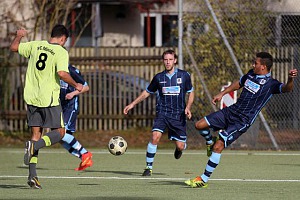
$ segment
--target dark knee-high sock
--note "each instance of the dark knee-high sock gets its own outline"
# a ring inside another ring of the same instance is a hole
[[[39,151],[37,151],[39,150],[35,151],[31,159],[30,158],[29,169],[29,177],[28,177],[29,179],[33,177],[36,177],[36,175],[37,177],[36,166],[38,162],[38,155]]]
[[[58,130],[55,130],[51,131],[47,133],[44,136],[43,135],[41,139],[34,143],[34,149],[35,151],[46,146],[50,146],[55,144],[59,142],[61,140],[61,136]]]
[[[207,130],[199,130],[199,134],[203,136],[205,138],[207,146],[208,145],[209,145],[213,143],[212,138],[212,134],[211,134],[209,129],[205,129]]]

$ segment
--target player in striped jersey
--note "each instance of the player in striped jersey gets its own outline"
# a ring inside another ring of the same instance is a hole
[[[209,128],[211,128],[215,131],[219,131],[219,138],[212,147],[212,153],[208,161],[204,172],[201,176],[197,176],[196,178],[185,181],[186,184],[192,187],[208,187],[207,183],[211,175],[220,162],[221,154],[224,148],[228,147],[233,142],[238,139],[241,135],[247,131],[249,127],[253,124],[257,116],[261,110],[271,98],[273,94],[279,94],[292,91],[293,87],[293,81],[297,74],[297,69],[290,69],[288,76],[288,80],[286,84],[282,83],[271,77],[271,68],[273,64],[273,58],[268,52],[260,52],[256,54],[256,58],[253,64],[253,68],[246,74],[241,77],[240,80],[233,83],[227,88],[215,96],[212,101],[213,104],[221,100],[224,95],[233,91],[243,88],[241,94],[236,103],[219,111],[210,114],[196,122],[195,126],[200,132],[206,138],[207,142],[212,139]]]
[[[66,139],[63,141],[61,141],[62,146],[70,153],[75,156],[82,159],[78,168],[74,169],[77,171],[80,171],[92,166],[93,164],[92,157],[92,153],[87,151],[81,144],[73,135],[76,130],[76,123],[77,117],[79,113],[79,99],[78,95],[88,91],[89,89],[88,83],[86,82],[78,69],[71,65],[68,66],[71,77],[77,82],[83,84],[83,88],[80,92],[71,85],[60,79],[60,99],[63,112],[64,122],[66,133],[64,137]]]
[[[183,70],[174,67],[177,61],[177,56],[173,50],[168,50],[163,53],[162,57],[165,68],[165,70],[155,75],[150,84],[136,99],[124,108],[124,114],[128,114],[128,111],[132,109],[134,106],[148,97],[152,94],[157,94],[156,118],[155,118],[152,130],[152,137],[147,147],[146,158],[146,167],[142,175],[145,176],[151,176],[153,167],[154,157],[156,153],[158,144],[162,135],[168,127],[168,135],[169,139],[175,141],[176,149],[175,147],[174,157],[178,160],[181,156],[183,151],[186,147],[186,142],[187,138],[186,131],[186,116],[190,119],[192,115],[191,108],[194,98],[194,91],[189,73]],[[189,94],[187,104],[185,101],[186,94]]]
[[[61,79],[76,88],[79,92],[83,89],[83,85],[74,81],[70,75],[68,70],[69,56],[67,50],[63,47],[69,37],[69,33],[65,26],[59,24],[54,26],[51,32],[51,36],[49,40],[33,41],[21,43],[21,39],[28,33],[25,29],[21,29],[17,30],[16,35],[10,46],[11,51],[17,52],[22,56],[28,59],[24,92],[24,99],[27,105],[27,121],[32,133],[31,140],[26,142],[24,160],[24,164],[29,166],[29,174],[27,183],[30,187],[38,189],[42,188],[37,176],[36,167],[38,160],[38,150],[46,146],[50,146],[62,140],[64,141],[65,131],[63,121],[62,109],[61,109],[59,97],[60,89],[60,84],[59,80]],[[42,136],[43,128],[51,128],[50,132],[46,133]]]

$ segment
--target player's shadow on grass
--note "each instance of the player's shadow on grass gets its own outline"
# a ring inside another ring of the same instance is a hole
[[[28,169],[29,166],[24,166],[26,165],[22,166],[17,166],[17,168],[22,169]],[[49,168],[44,168],[38,167],[35,169],[40,170],[49,170]]]
[[[176,185],[186,187],[185,183],[182,181],[156,181],[158,182],[153,182],[153,184],[158,185]]]
[[[96,172],[109,173],[122,175],[135,176],[142,176],[142,172],[138,172],[122,171],[104,171],[98,170],[100,171],[92,170],[87,170],[84,172]],[[156,175],[167,175],[164,173],[153,173]]]
[[[31,189],[27,186],[21,185],[14,185],[6,184],[4,185],[0,184],[0,189]]]

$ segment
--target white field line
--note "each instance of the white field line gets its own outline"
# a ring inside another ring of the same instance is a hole
[[[60,176],[39,176],[40,179],[95,179],[114,180],[160,180],[179,181],[183,181],[188,179],[186,178],[166,178],[162,177],[158,178],[144,177],[146,178],[140,177],[141,178],[137,177],[82,177]],[[210,179],[210,181],[230,181],[249,182],[300,182],[300,180],[279,180],[273,179],[275,180],[267,179]],[[28,178],[28,176],[15,176],[5,175],[1,175],[0,178]]]
[[[275,152],[277,151],[271,152],[261,152],[257,151],[253,152],[249,151],[250,152],[239,152],[237,151],[233,152],[225,151],[221,154],[224,155],[239,155],[243,156],[247,155],[258,156],[300,156],[300,153],[288,152]],[[55,149],[51,150],[42,149],[39,153],[52,154],[64,154],[68,152],[64,150],[59,150]],[[206,155],[206,151],[200,149],[197,153],[195,150],[188,151],[190,150],[183,151],[185,155]],[[1,152],[13,153],[20,154],[24,154],[24,150],[7,150],[4,148],[0,148]],[[143,154],[144,155],[146,154],[146,150],[144,151],[127,151],[126,154],[137,155]],[[173,155],[174,153],[173,151],[163,150],[158,150],[157,152],[158,154],[167,155]],[[94,154],[110,154],[108,151],[104,150],[95,151],[95,150],[90,151]]]

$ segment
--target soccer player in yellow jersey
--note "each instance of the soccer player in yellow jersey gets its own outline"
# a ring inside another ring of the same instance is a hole
[[[41,185],[37,177],[36,166],[38,159],[38,150],[46,146],[50,146],[64,139],[65,131],[59,97],[60,93],[60,79],[73,86],[76,90],[81,91],[83,87],[83,85],[74,81],[68,72],[69,56],[67,50],[63,47],[65,44],[69,36],[69,32],[64,25],[55,25],[52,30],[50,39],[47,41],[33,41],[21,43],[21,39],[28,33],[25,29],[21,29],[17,30],[16,35],[10,46],[10,51],[17,52],[23,57],[28,58],[28,66],[26,74],[24,93],[24,99],[27,105],[27,117],[28,125],[31,129],[32,136],[30,141],[26,141],[26,145],[24,159],[24,164],[29,165],[28,185],[33,188],[41,189]],[[51,131],[42,135],[43,128],[51,128]]]

